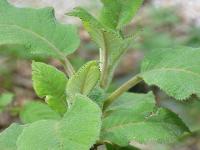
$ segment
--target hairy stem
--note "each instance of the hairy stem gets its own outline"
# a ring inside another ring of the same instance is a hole
[[[106,62],[108,61],[104,60],[103,59],[102,64],[103,62],[101,72],[100,84],[101,88],[102,88],[106,89],[107,87],[107,77],[108,73],[107,70],[108,72],[107,67],[107,63]]]
[[[107,99],[104,104],[103,109],[104,110],[112,103],[120,96],[125,92],[137,84],[142,81],[142,78],[138,77],[140,76],[136,76],[132,78],[121,86],[110,95]]]
[[[66,58],[61,61],[64,67],[65,71],[70,78],[75,72],[73,67],[69,60]]]
[[[104,48],[100,48],[100,63],[102,63],[101,66],[101,72],[100,85],[102,88],[107,89],[108,85],[108,81],[107,83],[108,77],[108,73],[109,75],[108,68],[108,51],[107,49],[108,45],[107,47],[108,42],[107,44],[106,40],[104,40]],[[104,38],[105,39],[105,36],[104,31],[102,34]]]

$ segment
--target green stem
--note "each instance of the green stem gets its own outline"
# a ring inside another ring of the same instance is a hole
[[[61,61],[64,67],[65,71],[70,78],[75,72],[73,67],[69,60],[66,58]]]
[[[110,79],[109,74],[109,70],[106,68],[105,67],[102,71],[101,77],[100,80],[100,87],[106,90],[107,90],[107,87],[108,89],[110,82],[110,81],[109,77]]]
[[[135,76],[121,86],[108,97],[104,104],[103,109],[104,110],[112,103],[120,96],[125,92],[137,84],[142,81],[142,78],[138,76]]]
[[[109,42],[108,44],[106,40],[105,41],[106,37],[106,36],[104,32],[102,32],[103,37],[104,41],[104,47],[102,48],[100,48],[100,63],[102,63],[101,68],[101,73],[100,84],[101,88],[106,89],[107,89],[110,83],[108,82],[110,82],[109,79],[109,61],[108,50],[109,52],[108,47]]]

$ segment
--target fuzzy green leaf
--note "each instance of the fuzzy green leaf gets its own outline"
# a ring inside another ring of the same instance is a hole
[[[49,95],[51,95],[57,97],[61,97],[64,95],[65,91],[65,87],[68,80],[64,73],[60,71],[54,67],[40,62],[33,62],[32,65],[32,73],[33,85],[36,92],[38,96],[43,97]]]
[[[59,114],[54,111],[47,105],[43,103],[39,102],[30,102],[24,105],[22,110],[20,112],[20,118],[22,121],[22,122],[26,124],[27,123],[31,123],[39,120],[52,119],[59,119],[61,118]]]
[[[94,88],[93,89],[88,96],[88,97],[98,104],[100,107],[101,108],[103,108],[103,104],[105,99],[106,99],[106,94],[105,90],[101,88],[98,86],[97,86]]]
[[[189,131],[189,130],[179,117],[174,113],[166,109],[160,108],[155,108],[154,98],[152,94],[135,94],[127,93],[118,98],[118,100],[109,107],[103,121],[101,140],[108,141],[115,144],[123,146],[127,146],[130,141],[135,141],[143,143],[152,142],[157,142],[162,143],[171,142],[175,140],[184,133]]]
[[[104,6],[101,13],[100,19],[102,23],[109,27],[113,29],[119,29],[121,28],[130,22],[142,4],[143,2],[143,0],[101,0]]]
[[[93,102],[85,96],[77,95],[75,98],[75,102],[65,115],[63,119],[59,121],[53,120],[45,120],[34,122],[24,129],[22,133],[19,137],[17,143],[17,148],[20,150],[77,150],[88,150],[95,142],[99,137],[101,122],[101,111],[99,107]]]
[[[147,55],[142,65],[142,71],[141,76],[144,80],[144,81],[150,85],[155,85],[159,87],[163,90],[169,95],[176,98],[176,99],[181,100],[188,98],[193,94],[198,94],[196,95],[200,96],[200,48],[180,47],[179,48],[169,49],[161,49],[152,51],[149,55]]]
[[[2,132],[0,134],[0,149],[3,150],[17,150],[16,143],[18,137],[21,133],[23,130],[23,126],[19,125],[14,123],[14,124],[11,125],[6,129]]]
[[[69,97],[72,98],[77,94],[79,94],[88,95],[93,88],[95,87],[99,80],[100,74],[99,66],[97,62],[96,61],[92,61],[90,62],[89,62],[79,69],[78,72],[73,75],[69,80],[67,84],[67,86],[66,90]]]
[[[9,47],[7,48],[17,45],[21,46],[22,50],[29,51],[32,55],[43,56],[51,56],[63,59],[66,55],[70,54],[76,50],[79,45],[79,40],[75,26],[68,25],[64,25],[57,22],[54,16],[54,12],[52,8],[32,9],[34,8],[17,8],[11,5],[5,0],[1,0],[0,3],[0,45],[5,45]]]
[[[62,113],[66,112],[67,107],[66,102],[66,96],[65,91],[66,85],[68,80],[64,73],[58,70],[52,66],[43,63],[37,62],[33,62],[32,65],[32,74],[33,86],[38,96],[42,97],[46,97],[46,101],[49,105],[51,107],[58,112]]]
[[[68,15],[80,18],[82,21],[85,28],[89,33],[92,38],[92,40],[94,40],[97,44],[98,45],[102,45],[103,36],[102,34],[104,33],[102,33],[105,29],[103,25],[95,18],[88,12],[84,9],[79,7],[75,8],[70,12],[66,14]]]
[[[101,80],[104,81],[103,85],[109,84],[114,70],[118,64],[122,56],[126,51],[129,46],[129,45],[132,40],[131,38],[125,39],[123,39],[119,33],[109,29],[103,25],[85,10],[81,8],[76,8],[71,12],[67,14],[69,15],[79,17],[83,22],[84,26],[89,33],[91,37],[98,46],[99,46],[100,50],[100,60],[101,68],[103,68],[106,70],[105,74],[105,78]]]

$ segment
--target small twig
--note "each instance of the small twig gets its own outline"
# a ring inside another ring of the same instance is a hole
[[[112,103],[121,95],[128,90],[137,84],[142,81],[142,78],[138,77],[140,76],[136,76],[134,77],[125,83],[110,95],[107,99],[104,104],[103,109],[104,110]]]

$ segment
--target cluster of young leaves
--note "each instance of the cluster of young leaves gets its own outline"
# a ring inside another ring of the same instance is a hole
[[[141,143],[156,142],[163,143],[168,142],[172,142],[185,133],[190,132],[188,128],[178,116],[168,109],[156,107],[153,93],[143,94],[123,93],[135,84],[135,77],[129,81],[109,96],[106,90],[110,83],[113,72],[123,54],[126,51],[131,39],[122,34],[122,28],[128,24],[142,3],[142,0],[102,0],[103,6],[99,20],[95,18],[82,8],[76,8],[70,15],[77,16],[82,19],[86,28],[95,42],[99,45],[100,51],[100,64],[96,61],[91,61],[82,66],[78,71],[71,76],[67,76],[62,72],[52,66],[39,62],[32,62],[32,72],[33,86],[38,96],[45,99],[46,104],[38,102],[27,103],[20,113],[20,117],[24,125],[17,124],[13,124],[0,134],[0,146],[2,150],[47,150],[51,149],[56,150],[87,150],[100,144],[105,144],[108,150],[133,150],[138,148],[128,145],[132,141],[136,141]],[[32,54],[36,54],[54,57],[66,62],[66,55],[70,54],[77,48],[79,41],[74,26],[62,25],[56,22],[51,9],[47,8],[42,9],[18,8],[13,7],[5,0],[0,0],[0,45],[19,45]],[[186,47],[181,47],[174,49],[164,49],[151,51],[143,61],[141,73],[136,76],[137,82],[144,80],[148,85],[156,85],[177,99],[182,100],[187,98],[194,94],[200,97],[200,59],[200,50]],[[187,59],[189,55],[193,59]]]
[[[108,87],[111,81],[114,70],[118,64],[120,59],[122,56],[127,50],[131,41],[132,41],[132,38],[128,38],[124,37],[121,30],[126,24],[130,22],[137,11],[140,7],[143,1],[144,0],[128,0],[124,1],[120,0],[115,1],[113,0],[102,0],[103,5],[104,5],[100,13],[101,14],[99,18],[97,19],[94,17],[84,9],[79,7],[75,8],[72,12],[68,13],[68,15],[79,17],[83,22],[84,26],[91,36],[91,37],[99,47],[100,49],[100,60],[102,73],[101,78],[101,87],[106,88]]]
[[[65,149],[88,150],[95,142],[98,138],[100,133],[101,121],[101,111],[99,106],[87,97],[88,93],[93,89],[99,79],[99,70],[96,62],[92,61],[83,66],[68,82],[66,75],[65,78],[63,78],[63,73],[52,67],[43,63],[33,62],[32,68],[33,70],[33,81],[35,90],[38,96],[56,96],[52,99],[54,103],[47,104],[36,102],[27,103],[24,107],[20,113],[20,117],[22,121],[25,125],[13,124],[0,135],[0,144],[2,149],[11,149],[13,150],[18,149],[22,150],[33,149],[52,149],[57,150]],[[63,113],[56,112],[60,106],[65,98],[65,103],[69,98],[70,102],[70,107],[64,105],[65,109],[68,108],[67,112]],[[66,92],[60,92],[62,97],[57,96],[59,92],[64,90],[68,91],[72,90],[74,92],[72,98],[70,94],[66,94]],[[91,84],[84,84],[88,79]],[[81,79],[76,77],[80,75],[82,77]],[[65,86],[59,85],[59,83],[65,84]],[[64,82],[63,83],[58,81],[63,81],[62,79],[65,79]],[[92,70],[92,74],[87,74]],[[20,132],[14,131],[21,129]]]

